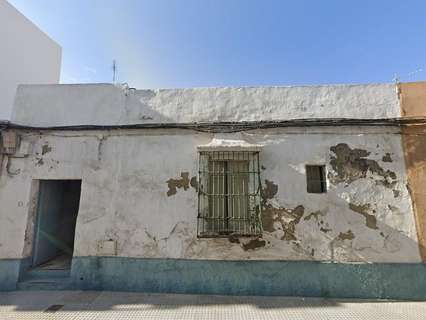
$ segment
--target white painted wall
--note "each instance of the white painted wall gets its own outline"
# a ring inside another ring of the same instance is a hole
[[[38,126],[89,125],[106,125],[152,123],[176,123],[227,121],[281,120],[311,118],[368,118],[373,119],[399,117],[400,111],[395,84],[354,85],[338,85],[283,87],[206,88],[158,90],[127,90],[108,84],[84,84],[82,85],[43,85],[21,86],[18,90],[12,120],[20,124]]]
[[[281,240],[280,222],[274,223],[274,230],[265,231],[263,237],[267,242],[266,247],[245,251],[240,244],[224,239],[196,239],[197,193],[192,187],[187,190],[179,189],[175,195],[167,196],[167,180],[180,178],[181,172],[189,172],[190,178],[197,173],[197,145],[209,143],[214,135],[181,130],[148,130],[109,132],[54,132],[43,134],[23,132],[23,140],[30,143],[32,151],[30,157],[5,159],[0,180],[0,258],[16,258],[29,255],[31,236],[24,241],[31,204],[31,179],[83,179],[82,194],[76,232],[75,255],[82,256],[103,255],[98,246],[100,241],[111,239],[117,241],[117,255],[125,257],[147,257],[201,259],[240,259],[313,260],[349,262],[420,262],[410,198],[407,189],[403,155],[399,133],[393,128],[314,128],[305,129],[281,129],[253,131],[245,134],[254,142],[265,146],[261,154],[262,182],[273,181],[278,187],[278,193],[267,202],[274,207],[291,209],[303,204],[305,214],[295,228],[296,241]],[[304,164],[326,164],[328,172],[335,174],[329,161],[333,155],[329,147],[346,142],[352,149],[357,148],[369,151],[368,159],[373,161],[385,171],[390,170],[396,174],[396,184],[389,189],[379,182],[384,180],[379,174],[369,172],[367,176],[349,183],[329,184],[329,192],[325,194],[310,194],[306,192]],[[349,208],[349,203],[360,205],[369,204],[368,214],[377,217],[377,229],[366,226],[366,217]],[[344,240],[339,234],[353,232],[354,238]],[[48,145],[51,150],[42,156],[42,145]],[[383,155],[389,154],[393,162],[383,162]],[[309,214],[318,211],[322,213],[315,218]]]
[[[0,110],[0,119],[10,119],[16,90],[18,84],[51,83],[59,83],[61,60],[61,49],[59,45],[51,39],[5,0],[0,0]]]

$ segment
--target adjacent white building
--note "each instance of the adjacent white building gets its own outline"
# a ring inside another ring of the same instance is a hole
[[[0,119],[10,119],[16,89],[18,84],[50,84],[59,83],[61,63],[61,47],[9,3],[5,0],[0,0]]]

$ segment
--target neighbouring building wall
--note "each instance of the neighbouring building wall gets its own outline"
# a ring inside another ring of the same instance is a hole
[[[404,148],[405,160],[407,168],[408,184],[413,202],[420,251],[423,261],[426,261],[426,129],[425,125],[413,125],[402,128],[402,140]],[[413,83],[402,83],[398,85],[401,108],[401,113],[403,117],[426,117],[426,82],[415,82]]]
[[[5,161],[0,184],[0,202],[6,214],[1,216],[1,225],[6,227],[0,235],[0,257],[5,258],[19,258],[29,255],[32,247],[31,223],[33,179],[82,179],[82,192],[75,239],[75,256],[102,256],[102,241],[113,240],[117,245],[117,256],[124,257],[236,260],[310,260],[344,262],[420,262],[410,198],[407,189],[404,162],[399,132],[392,128],[368,129],[359,135],[361,128],[341,128],[303,129],[286,129],[261,130],[244,134],[251,140],[264,146],[261,156],[261,171],[263,206],[262,219],[264,231],[262,239],[197,239],[197,200],[196,183],[198,158],[196,147],[211,141],[213,134],[178,131],[174,132],[124,131],[119,134],[96,132],[56,132],[51,134],[23,133],[23,140],[31,143],[33,152],[28,158],[10,158]],[[328,192],[324,194],[307,194],[306,188],[305,164],[325,164],[328,172]]]
[[[18,84],[53,83],[58,83],[59,79],[61,63],[61,49],[59,45],[51,39],[11,5],[5,0],[0,1],[0,49],[1,53],[0,66],[0,119],[10,119],[16,90]]]

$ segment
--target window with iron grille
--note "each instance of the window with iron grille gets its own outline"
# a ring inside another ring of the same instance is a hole
[[[211,237],[235,235],[244,236],[259,235],[262,231],[260,219],[261,212],[260,195],[259,152],[245,151],[202,151],[199,155],[198,224],[198,233],[199,237]]]
[[[325,166],[321,165],[306,165],[307,190],[308,193],[326,193],[327,191],[326,177],[325,170]]]

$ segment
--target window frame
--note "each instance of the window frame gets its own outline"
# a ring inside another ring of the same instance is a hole
[[[307,193],[314,194],[323,194],[328,192],[327,173],[327,169],[326,165],[322,164],[306,164],[305,167],[306,185],[306,189]],[[310,175],[308,168],[320,168],[320,173],[319,171],[320,178],[318,179],[313,178],[311,173]],[[319,181],[319,187],[320,191],[316,191],[313,189],[317,189],[318,185],[313,187],[312,188],[313,181]]]

